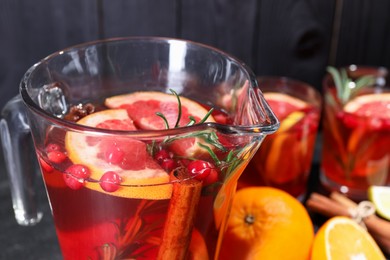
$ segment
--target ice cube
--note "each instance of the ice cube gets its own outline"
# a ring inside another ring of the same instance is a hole
[[[38,103],[41,108],[47,112],[59,118],[63,117],[67,112],[67,103],[66,98],[63,91],[60,86],[62,85],[59,83],[51,83],[53,84],[44,85],[39,92],[38,97]]]

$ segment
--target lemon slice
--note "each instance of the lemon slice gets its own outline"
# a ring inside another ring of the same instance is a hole
[[[384,218],[388,220],[390,220],[390,187],[384,186],[370,186],[368,190],[368,196],[371,202],[375,204],[377,214]]]

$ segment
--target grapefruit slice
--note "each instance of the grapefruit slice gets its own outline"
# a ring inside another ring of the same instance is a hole
[[[141,141],[126,137],[96,135],[74,132],[67,132],[65,139],[65,146],[69,157],[74,164],[81,164],[87,166],[91,172],[90,178],[93,181],[87,181],[85,187],[101,192],[108,193],[117,196],[129,198],[154,199],[165,199],[170,198],[172,190],[172,186],[169,182],[169,176],[147,152],[146,144]],[[100,128],[122,130],[132,130],[136,129],[132,121],[128,116],[126,109],[109,109],[91,114],[83,118],[77,122],[78,124]],[[121,179],[120,188],[114,192],[107,192],[102,189],[99,182],[104,173],[112,171],[119,175]]]
[[[130,118],[134,120],[135,125],[139,128],[145,130],[160,130],[167,129],[164,120],[155,114],[158,112],[164,115],[168,122],[169,128],[174,128],[178,117],[178,101],[175,95],[151,91],[153,92],[138,92],[110,97],[105,100],[105,105],[110,108],[123,108],[127,110]],[[181,106],[181,118],[179,122],[180,127],[184,126],[190,122],[189,116],[193,116],[198,123],[208,112],[205,108],[198,103],[187,98],[180,96]],[[209,116],[206,122],[215,122],[213,117]]]
[[[180,96],[180,101],[181,113],[178,125],[176,125],[179,115],[179,105],[177,97],[175,95],[151,91],[153,92],[138,92],[110,97],[105,100],[105,105],[110,108],[119,108],[126,109],[129,117],[133,120],[136,127],[143,130],[162,130],[167,128],[165,121],[155,113],[163,114],[170,128],[181,127],[185,126],[192,121],[189,117],[193,117],[197,123],[207,115],[208,111],[198,103],[187,98]],[[194,157],[207,153],[205,149],[200,147],[197,143],[201,143],[213,149],[213,147],[201,139],[193,138],[178,139],[170,144],[170,148],[177,156]],[[207,118],[206,122],[215,122],[215,120],[211,115]]]
[[[296,111],[301,110],[307,107],[309,105],[304,101],[284,93],[274,92],[266,92],[265,91],[264,96],[266,100],[277,117],[281,120],[285,118],[292,113]],[[296,121],[299,121],[299,117],[298,120]]]
[[[386,118],[389,119],[390,117],[390,93],[384,93],[380,94],[370,94],[359,96],[353,99],[347,103],[344,107],[344,111],[362,116],[369,117],[384,119]]]
[[[367,128],[357,127],[358,122],[355,122],[356,120],[346,114],[344,119],[348,119],[348,124],[355,128],[352,133],[349,139],[348,144],[348,151],[356,154],[356,151],[360,146],[361,141],[365,139],[367,134],[367,130],[373,130],[390,129],[390,93],[382,93],[380,94],[370,94],[359,96],[349,101],[344,107],[344,111],[348,113],[356,115],[364,119],[365,124],[361,123],[361,125],[367,126]]]

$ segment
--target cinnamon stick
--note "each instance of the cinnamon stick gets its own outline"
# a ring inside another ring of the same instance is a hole
[[[353,208],[357,207],[357,203],[356,203],[347,197],[338,192],[331,192],[330,197],[333,200],[348,208]]]
[[[344,216],[351,217],[349,209],[357,207],[357,203],[356,203],[345,196],[337,192],[333,192],[330,194],[330,198],[316,193],[311,194],[310,198],[306,202],[307,207],[312,210],[328,217],[339,216]],[[378,216],[374,214],[362,219],[368,231],[372,236],[381,248],[386,254],[390,254],[390,222],[378,217]]]
[[[367,229],[385,253],[390,254],[390,222],[378,217],[378,216],[374,214],[369,216],[364,219],[364,223]],[[357,203],[356,203],[345,196],[337,192],[332,192],[330,196],[333,199],[337,201],[341,204],[347,207],[358,207]]]
[[[190,242],[191,242],[192,230],[202,189],[202,183],[195,179],[190,179],[186,180],[186,174],[183,169],[182,171],[177,171],[172,177],[174,181],[172,195],[169,205],[167,218],[164,227],[162,239],[157,259],[166,260],[174,260],[185,259],[186,257]]]
[[[317,193],[312,193],[310,197],[307,201],[306,204],[308,208],[316,212],[326,216],[328,217],[341,216],[345,216],[349,217],[350,216],[347,208],[346,208],[335,201],[327,197]]]

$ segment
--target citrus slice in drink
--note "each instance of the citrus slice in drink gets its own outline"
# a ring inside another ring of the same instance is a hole
[[[185,97],[180,96],[180,104],[176,95],[152,91],[150,92],[137,92],[110,97],[105,100],[105,105],[110,108],[122,108],[127,110],[129,117],[133,120],[136,127],[143,130],[161,130],[169,128],[181,127],[185,126],[191,122],[191,117],[197,123],[201,121],[208,113],[206,109],[198,103]],[[211,147],[208,143],[198,138],[183,138],[175,141],[170,144],[170,148],[176,155],[188,157],[196,157],[201,154],[208,153],[205,149],[200,147],[198,143]],[[211,115],[207,117],[206,122],[216,122]],[[160,116],[163,115],[164,119]]]
[[[344,112],[352,113],[360,116],[378,118],[390,118],[390,93],[383,93],[379,94],[370,94],[359,96],[353,99],[347,103],[344,107]]]
[[[297,98],[284,93],[272,92],[264,92],[264,96],[266,100],[270,106],[272,110],[281,122],[280,127],[278,131],[282,130],[286,130],[295,125],[298,121],[302,119],[304,115],[304,112],[300,111],[308,106],[306,102]]]
[[[384,218],[388,220],[390,220],[390,187],[384,186],[370,186],[368,190],[368,196],[371,202],[373,202],[375,206],[377,214]]]
[[[314,239],[311,258],[312,260],[333,259],[373,259],[384,260],[385,258],[378,245],[369,233],[365,229],[350,218],[337,216],[330,219],[320,227]]]
[[[288,142],[289,138],[289,134],[286,132],[303,120],[305,116],[305,112],[303,110],[310,106],[306,102],[284,93],[266,92],[264,96],[271,108],[279,119],[280,121],[280,127],[273,137],[268,137],[271,143],[265,166],[265,172],[273,182],[280,184],[284,183],[296,178],[297,177],[291,174],[287,175],[279,174],[281,172],[288,172],[288,170],[283,171],[280,167],[292,167],[296,168],[299,167],[299,162],[292,161],[291,164],[287,164],[281,165],[279,162],[284,150],[283,148],[295,150],[295,153],[299,152],[300,147],[294,146],[289,148],[289,144],[292,140]],[[294,169],[290,169],[292,173],[299,173],[299,170]]]
[[[177,126],[183,127],[190,123],[190,116],[194,118],[198,122],[205,117],[208,111],[198,103],[187,98],[180,96],[180,103],[179,105],[177,96],[160,92],[150,91],[152,92],[137,92],[110,97],[105,100],[105,105],[110,108],[122,108],[126,109],[130,117],[134,122],[137,128],[145,130],[161,130],[167,128],[163,119],[155,113],[161,113],[167,120],[169,128],[174,128],[176,124],[180,111],[181,115]],[[211,116],[205,121],[210,122],[216,122]]]
[[[345,115],[345,121],[354,128],[349,139],[347,148],[349,152],[356,153],[360,146],[360,142],[363,142],[367,137],[367,131],[374,130],[390,129],[390,93],[383,93],[379,94],[368,94],[359,96],[349,101],[344,107],[345,112],[361,117],[358,119],[352,116]],[[368,154],[370,152],[375,152],[368,149],[363,153]],[[372,146],[373,148],[377,149],[377,146]]]
[[[80,164],[89,168],[90,172],[90,181],[85,181],[85,187],[102,192],[111,194],[117,196],[131,198],[154,199],[165,199],[170,198],[172,190],[172,186],[169,182],[169,176],[148,153],[146,145],[144,142],[124,136],[117,135],[113,136],[83,132],[69,132],[65,136],[65,146],[69,157],[73,164]],[[107,109],[89,115],[79,120],[78,124],[100,128],[122,130],[132,130],[136,129],[132,121],[128,116],[126,109]],[[101,182],[103,175],[108,172],[113,172],[119,176],[121,181],[116,190],[112,192],[108,192],[102,189]]]

